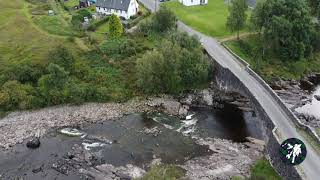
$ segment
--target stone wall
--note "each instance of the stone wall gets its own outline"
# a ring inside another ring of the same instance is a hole
[[[221,89],[239,92],[243,95],[248,97],[250,100],[254,109],[258,116],[262,121],[262,125],[261,129],[266,145],[266,153],[270,159],[271,164],[282,177],[289,180],[301,179],[301,178],[294,167],[286,164],[281,161],[279,150],[280,144],[274,135],[273,130],[275,126],[260,104],[256,99],[250,92],[243,84],[230,70],[223,67],[219,64],[215,62],[215,76],[217,84],[219,85]]]
[[[246,61],[241,58],[236,54],[229,48],[223,44],[222,44],[240,63],[246,67],[246,71],[260,83],[273,97],[281,108],[297,127],[307,132],[316,142],[320,143],[320,138],[316,132],[315,129],[301,122],[283,102],[282,100],[272,89],[262,78],[251,69],[249,64]]]

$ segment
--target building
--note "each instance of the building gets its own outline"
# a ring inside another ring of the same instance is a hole
[[[138,0],[97,0],[96,5],[96,12],[102,14],[109,15],[114,14],[125,19],[129,19],[130,17],[135,15],[138,13],[139,9],[139,5],[137,1]]]
[[[186,6],[203,5],[204,5],[208,4],[208,0],[179,0],[179,2]]]

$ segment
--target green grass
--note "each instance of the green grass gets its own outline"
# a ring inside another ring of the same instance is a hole
[[[253,179],[270,180],[280,180],[282,179],[273,168],[270,164],[268,160],[264,159],[261,159],[257,161],[251,169],[251,178],[249,179]]]
[[[160,166],[155,166],[150,169],[145,176],[138,180],[174,180],[179,179],[183,177],[185,173],[185,170],[177,166],[173,165],[158,165]]]
[[[11,6],[10,3],[8,5],[0,6],[0,12],[3,12],[3,9],[9,9],[15,13],[11,16],[6,16],[6,13],[0,13],[0,19],[3,21],[1,22],[6,24],[5,26],[1,26],[0,31],[0,53],[2,58],[0,58],[0,64],[3,65],[10,63],[21,61],[30,61],[28,60],[37,61],[41,61],[46,54],[47,50],[53,46],[57,46],[61,40],[50,37],[38,31],[36,27],[31,23],[32,21],[27,17],[26,12],[23,1],[16,1],[16,6]]]
[[[276,77],[281,77],[287,79],[299,79],[305,75],[311,72],[320,72],[320,53],[316,53],[313,58],[303,59],[299,60],[295,60],[287,59],[289,60],[284,60],[278,57],[273,53],[269,51],[266,51],[266,58],[257,62],[253,54],[255,46],[256,48],[259,42],[256,35],[251,35],[242,39],[241,43],[235,40],[224,42],[228,47],[238,55],[250,64],[251,68],[252,68],[262,76],[262,78],[269,82]]]
[[[69,0],[65,2],[64,1],[64,5],[69,8],[73,8],[75,6],[79,5],[79,0]]]
[[[209,0],[208,5],[187,7],[176,1],[169,1],[164,4],[175,13],[179,19],[196,30],[213,37],[222,38],[235,34],[227,30],[226,25],[227,18],[229,14],[228,10],[228,6],[224,2],[224,0]]]
[[[40,27],[44,30],[51,34],[59,35],[64,36],[70,36],[74,34],[74,30],[72,29],[70,25],[67,24],[60,20],[60,17],[56,16],[48,16],[44,15],[46,16],[42,16],[34,18],[34,22]]]

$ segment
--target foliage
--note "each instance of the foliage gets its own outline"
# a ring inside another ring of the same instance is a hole
[[[32,102],[34,98],[33,93],[34,95],[34,92],[32,86],[28,85],[24,85],[15,80],[13,81],[8,81],[2,86],[2,90],[0,92],[0,106],[4,106],[6,110],[7,109],[19,108],[20,109],[27,109],[31,107],[32,107]]]
[[[173,42],[166,40],[160,43],[156,49],[147,53],[141,58],[137,60],[137,71],[138,85],[144,92],[151,93],[177,93],[186,89],[190,89],[198,86],[207,81],[209,68],[208,61],[204,56],[201,50],[198,42],[194,43],[193,49],[189,49],[182,47],[186,41],[173,41]],[[192,42],[193,38],[183,35],[178,35],[184,39],[191,38],[187,41]]]
[[[246,12],[248,8],[247,3],[246,5],[246,0],[233,0],[229,9],[229,17],[228,15],[226,26],[227,24],[228,29],[232,31],[232,32],[236,31],[238,40],[239,40],[239,33],[242,28],[244,28],[246,21],[247,16]]]
[[[57,65],[58,65],[63,68],[67,71],[72,72],[74,69],[74,65],[75,61],[73,56],[65,47],[61,46],[58,47],[49,53],[49,57],[50,61],[51,62]]]
[[[140,32],[142,32],[146,34],[154,34],[152,33],[160,34],[164,34],[168,32],[168,31],[175,30],[177,25],[177,19],[173,12],[166,7],[165,6],[161,6],[159,10],[149,19],[141,23],[140,22],[139,28]]]
[[[145,175],[139,180],[174,180],[179,179],[183,177],[186,171],[183,169],[177,166],[173,165],[157,165],[159,166],[154,166],[148,171],[146,175]]]
[[[78,11],[72,16],[71,23],[73,26],[73,28],[80,31],[82,28],[82,22],[84,21],[84,17],[92,18],[92,14],[86,9],[81,9]]]
[[[270,164],[268,160],[264,159],[259,159],[251,169],[251,178],[249,179],[254,180],[260,179],[267,180],[280,180],[282,179],[273,168]]]
[[[286,59],[286,58],[299,59],[310,55],[312,51],[311,41],[313,28],[311,21],[310,11],[305,1],[303,0],[284,0],[280,1],[272,0],[267,0],[259,4],[257,9],[253,12],[251,20],[258,30],[263,33],[263,40],[267,47],[271,47],[277,54]]]
[[[285,61],[279,57],[274,53],[272,49],[265,49],[264,52],[257,53],[257,48],[263,46],[264,44],[259,37],[259,35],[254,35],[244,38],[239,41],[229,41],[225,44],[233,51],[242,58],[247,61],[254,70],[259,73],[262,78],[269,82],[275,78],[279,77],[287,79],[299,79],[309,73],[314,72],[320,72],[320,56],[319,52],[315,52],[312,57],[307,58],[303,58],[298,61]],[[257,54],[262,55],[264,56],[257,58]]]
[[[120,19],[117,15],[113,14],[110,16],[109,25],[109,36],[111,39],[115,39],[120,38],[123,34],[124,33],[122,24]]]
[[[54,105],[61,104],[65,102],[65,95],[63,91],[68,81],[68,73],[61,67],[55,64],[51,63],[48,67],[47,69],[49,73],[49,74],[42,76],[39,80],[38,84],[40,92],[43,97],[48,105]]]
[[[101,51],[109,57],[119,59],[129,57],[137,54],[137,46],[136,42],[131,39],[123,38],[120,39],[108,39],[103,42],[102,43],[100,46]]]
[[[320,19],[320,0],[308,0],[309,6],[310,6],[312,15],[313,15],[319,19]]]
[[[160,33],[164,33],[168,31],[176,28],[176,25],[177,19],[174,13],[170,10],[164,6],[161,6],[160,8],[155,14],[152,18],[153,23],[153,27],[155,31]]]

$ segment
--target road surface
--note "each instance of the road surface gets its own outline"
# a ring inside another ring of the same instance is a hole
[[[304,162],[299,165],[304,174],[306,179],[311,180],[320,180],[320,158],[319,156],[304,137],[301,136],[297,131],[296,127],[293,123],[289,116],[283,111],[274,97],[253,77],[246,71],[244,66],[239,63],[237,59],[232,55],[224,48],[220,45],[218,41],[199,32],[194,30],[188,26],[183,23],[179,21],[178,24],[179,29],[186,32],[191,35],[195,35],[199,36],[200,40],[207,51],[219,64],[226,68],[230,69],[249,90],[261,105],[265,111],[275,124],[281,135],[282,140],[289,138],[297,138],[301,140],[306,144],[307,150],[307,156]],[[149,9],[152,11],[159,7],[159,2],[152,0],[138,0],[142,3]],[[155,1],[158,4],[155,7]]]

